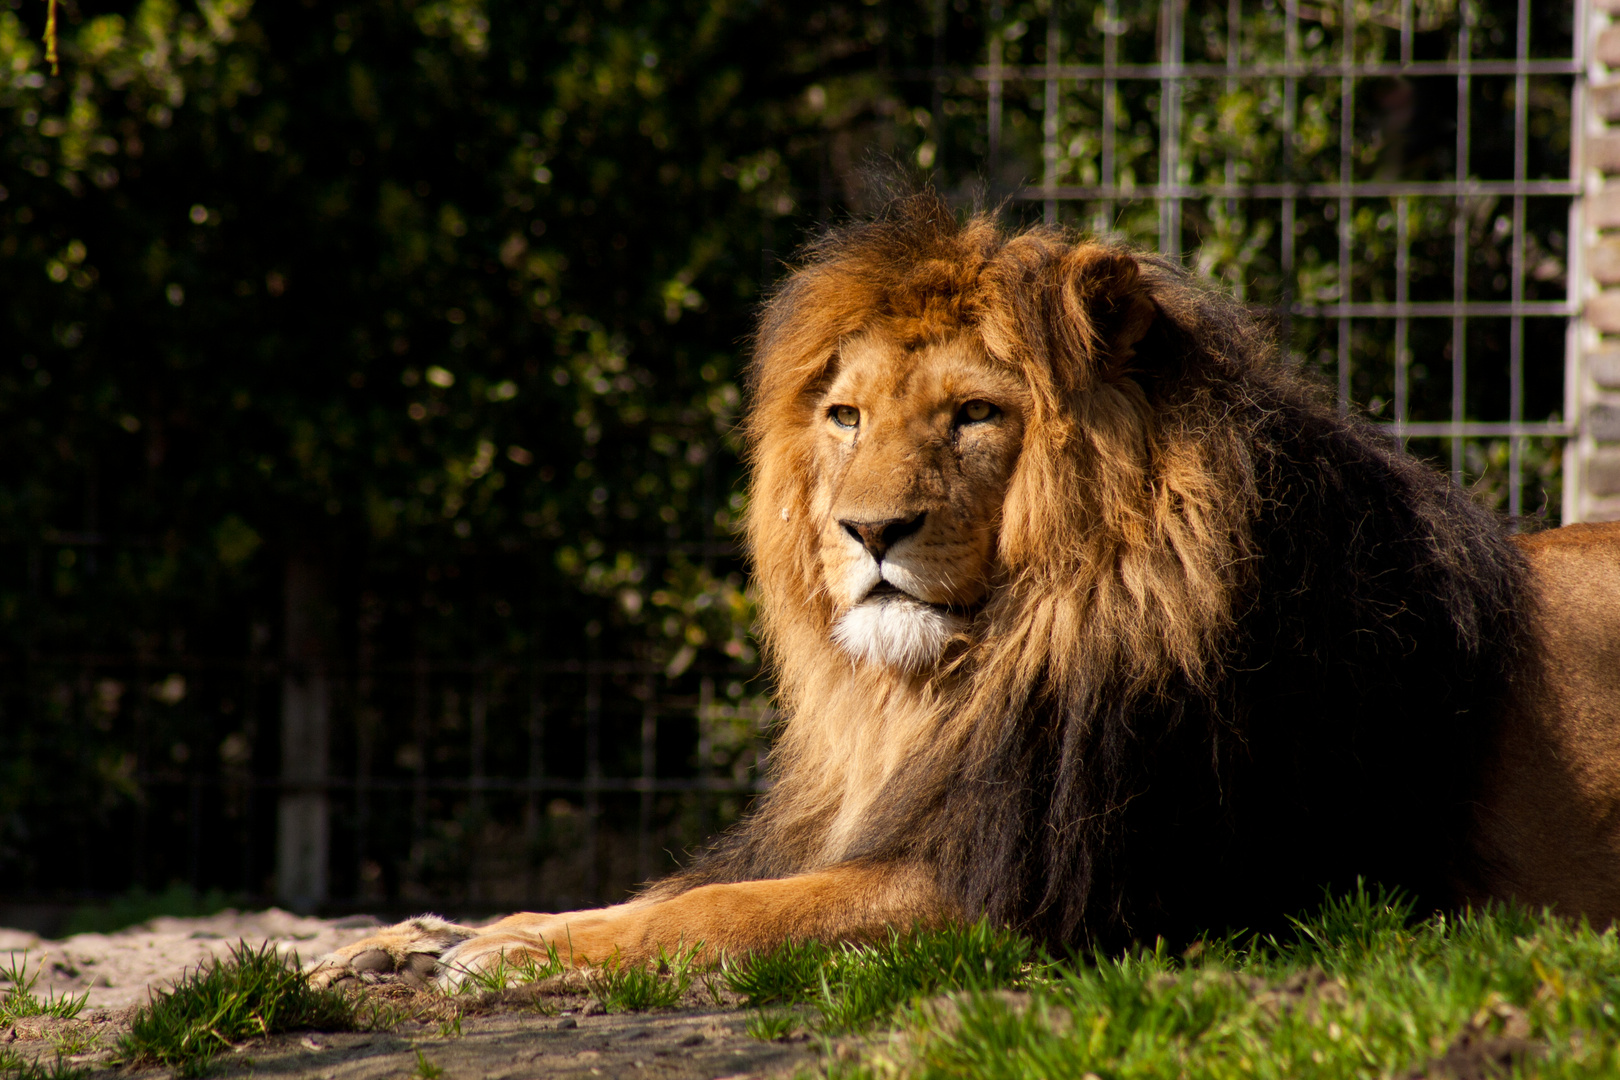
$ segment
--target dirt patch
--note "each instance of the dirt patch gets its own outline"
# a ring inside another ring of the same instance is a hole
[[[602,1014],[586,999],[546,1014],[543,1005],[440,998],[435,1001],[396,1002],[401,1009],[419,1006],[418,1015],[374,1032],[296,1032],[251,1041],[214,1059],[207,1075],[221,1078],[284,1077],[290,1080],[380,1080],[415,1075],[423,1061],[442,1070],[445,1080],[554,1080],[565,1078],[665,1077],[671,1080],[790,1076],[808,1071],[822,1059],[819,1046],[802,1035],[787,1041],[763,1042],[746,1034],[747,1013],[733,1007],[690,1007],[642,1013]],[[113,1052],[133,1010],[99,1010],[76,1021],[31,1020],[0,1034],[0,1051],[8,1049],[49,1066],[59,1057],[98,1076],[113,1068]],[[166,1076],[168,1069],[117,1070],[119,1076]]]
[[[820,1045],[801,1035],[784,1042],[763,1042],[746,1034],[748,1016],[724,990],[693,987],[680,1009],[610,1015],[574,980],[555,980],[549,985],[491,994],[453,997],[384,986],[365,991],[385,1029],[368,1032],[300,1032],[251,1041],[216,1058],[207,1075],[219,1077],[285,1077],[289,1080],[365,1080],[411,1076],[423,1060],[443,1070],[445,1080],[523,1080],[529,1078],[667,1077],[676,1080],[784,1076],[810,1070],[821,1060]],[[12,960],[42,971],[34,994],[89,994],[89,1006],[74,1020],[31,1018],[0,1029],[0,1048],[49,1065],[59,1057],[98,1076],[112,1068],[113,1052],[137,1005],[199,963],[225,955],[239,940],[272,947],[306,960],[364,936],[377,922],[369,919],[318,920],[274,910],[247,914],[232,911],[202,918],[162,918],[113,934],[84,934],[53,942],[20,931],[0,930],[0,967]],[[169,1070],[152,1068],[133,1075],[164,1077]]]
[[[410,1023],[390,1034],[282,1037],[245,1052],[252,1062],[221,1062],[220,1076],[274,1073],[349,1080],[404,1076],[418,1068],[417,1054],[444,1070],[447,1080],[475,1077],[499,1080],[530,1078],[653,1076],[710,1080],[720,1077],[792,1074],[819,1056],[807,1041],[767,1044],[746,1035],[746,1017],[737,1011],[710,1009],[628,1014],[539,1016],[535,1014],[507,1013],[463,1018],[460,1036],[442,1036],[443,1025],[427,1021],[412,1031]]]

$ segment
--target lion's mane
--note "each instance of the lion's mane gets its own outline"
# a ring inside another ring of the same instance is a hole
[[[1169,262],[1047,228],[1008,233],[983,214],[962,221],[934,195],[921,193],[817,241],[765,308],[755,350],[747,431],[753,468],[747,534],[762,611],[762,634],[786,718],[770,761],[774,786],[749,818],[667,887],[781,876],[849,860],[926,865],[963,916],[985,914],[1054,942],[1108,946],[1137,937],[1266,924],[1364,876],[1443,904],[1470,871],[1465,835],[1470,784],[1525,637],[1524,565],[1495,518],[1372,426],[1341,414],[1318,388],[1279,359],[1271,336],[1239,304]],[[809,507],[808,432],[842,340],[877,326],[905,341],[974,332],[991,358],[1021,376],[1036,402],[1000,519],[996,588],[940,671],[925,679],[853,662],[834,646]]]

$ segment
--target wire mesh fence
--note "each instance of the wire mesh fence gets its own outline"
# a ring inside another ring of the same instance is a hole
[[[962,116],[980,113],[990,182],[1046,220],[1125,236],[1223,279],[1238,296],[1274,311],[1283,346],[1328,376],[1344,409],[1366,410],[1514,518],[1533,513],[1555,522],[1563,515],[1562,450],[1573,429],[1564,380],[1572,319],[1578,315],[1580,97],[1586,68],[1576,5],[1346,1],[1342,3],[1054,3],[988,8],[988,56],[951,68],[942,56],[928,76]],[[940,139],[974,142],[967,125],[939,124]]]
[[[761,747],[772,714],[745,669],[695,668],[679,673],[624,659],[527,665],[411,662],[359,669],[271,660],[215,661],[170,657],[60,656],[2,668],[6,716],[28,720],[42,758],[52,746],[89,746],[84,791],[58,791],[36,803],[40,816],[102,790],[103,804],[46,850],[32,849],[27,875],[86,896],[184,883],[192,890],[334,908],[457,904],[476,909],[586,906],[673,868],[689,849],[737,817],[759,786]],[[296,714],[313,697],[325,731],[313,739],[306,722],[288,739]],[[318,883],[279,881],[313,858],[319,860]],[[303,854],[284,850],[301,842],[315,846]]]

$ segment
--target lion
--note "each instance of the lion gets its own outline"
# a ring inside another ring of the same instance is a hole
[[[315,982],[400,977],[454,985],[469,973],[558,950],[576,966],[644,962],[686,946],[708,963],[800,940],[848,941],[987,918],[1054,946],[1110,949],[1222,927],[1263,928],[1362,878],[1400,888],[1429,909],[1509,897],[1606,922],[1620,911],[1620,528],[1581,526],[1516,540],[1499,519],[1281,360],[1273,337],[1239,304],[1169,261],[1049,227],[1007,232],[985,213],[962,218],[926,191],[817,240],[763,309],[750,376],[746,541],[761,607],[761,637],[784,715],[768,764],[772,784],[748,816],[682,871],[618,905],[588,911],[518,914],[478,929],[423,915],[315,962]]]

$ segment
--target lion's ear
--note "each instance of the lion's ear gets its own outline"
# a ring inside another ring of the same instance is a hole
[[[1072,303],[1080,309],[1089,326],[1094,362],[1100,375],[1107,378],[1124,374],[1135,366],[1136,347],[1149,332],[1159,313],[1142,280],[1138,261],[1129,253],[1117,248],[1091,244],[1079,246],[1072,251],[1064,268]]]
[[[1160,315],[1136,258],[1122,247],[1092,242],[1056,242],[1053,234],[1039,233],[1013,238],[984,274],[990,298],[979,326],[991,353],[1048,367],[1057,388],[1069,391],[1087,390],[1102,382],[1133,375],[1143,366],[1136,358],[1137,346],[1151,331]]]

